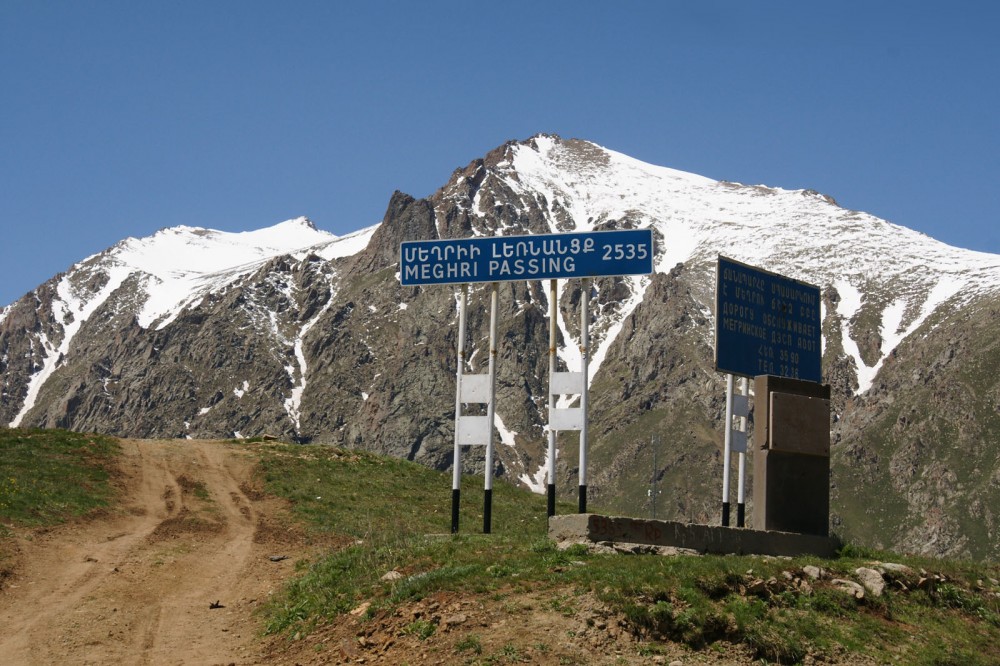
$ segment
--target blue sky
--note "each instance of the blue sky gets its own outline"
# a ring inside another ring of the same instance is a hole
[[[586,139],[645,161],[725,180],[822,191],[849,208],[863,210],[961,247],[1000,253],[1000,89],[999,2],[678,2],[444,2],[73,1],[0,0],[0,305],[9,304],[56,273],[124,238],[182,224],[234,231],[256,229],[306,214],[321,228],[341,235],[379,221],[394,189],[425,197],[445,183],[452,172],[506,141],[544,132]]]

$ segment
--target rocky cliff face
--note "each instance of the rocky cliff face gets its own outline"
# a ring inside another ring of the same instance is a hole
[[[997,557],[1000,480],[1000,357],[994,328],[1000,306],[1000,257],[962,251],[861,213],[841,209],[821,194],[722,183],[642,163],[583,141],[541,136],[506,144],[457,171],[439,191],[423,201],[395,192],[380,225],[343,238],[332,237],[301,219],[241,236],[191,228],[167,229],[148,239],[129,239],[53,278],[0,315],[0,423],[88,430],[140,437],[248,437],[262,435],[369,449],[444,469],[451,465],[457,310],[454,288],[399,286],[399,242],[418,239],[652,227],[658,239],[655,275],[595,280],[591,290],[592,340],[589,486],[592,506],[634,515],[650,515],[655,487],[657,517],[706,522],[719,520],[725,379],[714,370],[714,264],[719,253],[823,287],[824,374],[834,393],[833,529],[859,543],[933,554]],[[549,284],[509,281],[500,285],[496,474],[539,490],[545,483]],[[577,369],[581,285],[564,282],[558,285],[559,368]],[[467,372],[485,372],[488,355],[488,286],[471,286]],[[562,495],[576,492],[577,434],[559,435],[558,480]],[[472,449],[466,471],[482,471],[482,450]]]
[[[834,502],[834,527],[852,539],[913,552],[945,553],[956,556],[997,556],[1000,496],[1000,374],[1000,343],[996,328],[1000,305],[995,297],[961,309],[943,310],[891,353],[868,393],[855,397],[834,430],[836,444]]]

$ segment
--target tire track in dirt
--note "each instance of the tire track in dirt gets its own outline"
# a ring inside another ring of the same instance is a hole
[[[294,559],[304,554],[303,544],[290,532],[273,529],[261,536],[260,525],[281,525],[281,503],[256,493],[246,494],[255,457],[238,446],[208,441],[125,440],[122,461],[128,491],[122,509],[93,521],[37,532],[20,542],[22,566],[13,583],[0,594],[0,653],[3,664],[92,663],[165,664],[260,663],[259,621],[251,614],[292,571]],[[278,551],[291,559],[272,563],[267,556]]]

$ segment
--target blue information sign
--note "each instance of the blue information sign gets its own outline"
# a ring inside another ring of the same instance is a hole
[[[716,348],[716,369],[722,372],[751,377],[766,374],[817,382],[822,382],[821,354],[820,291],[817,287],[756,268],[719,256],[717,273]]]
[[[403,286],[553,279],[649,274],[653,272],[654,247],[652,229],[556,234],[486,237],[445,240],[403,242],[401,246],[400,281]]]

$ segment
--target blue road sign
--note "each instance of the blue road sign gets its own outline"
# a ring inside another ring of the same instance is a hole
[[[820,291],[817,287],[756,268],[719,256],[717,273],[716,346],[716,367],[717,371],[750,377],[767,374],[817,382],[822,382],[821,350]]]
[[[403,286],[553,279],[649,274],[653,272],[654,247],[652,229],[486,237],[445,240],[403,242],[401,246],[400,281]]]

